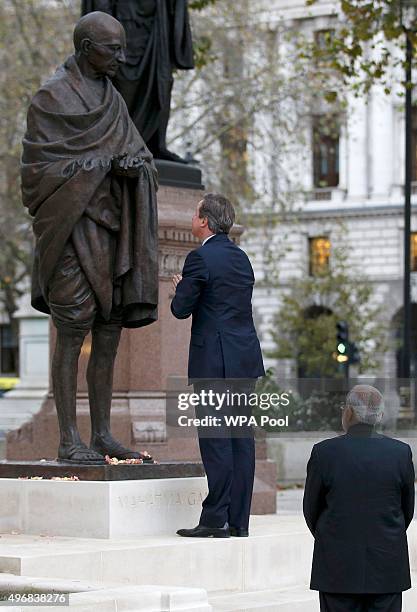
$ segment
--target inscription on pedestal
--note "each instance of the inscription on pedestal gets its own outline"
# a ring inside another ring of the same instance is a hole
[[[128,496],[119,496],[118,499],[119,504],[122,509],[137,509],[146,506],[150,507],[154,506],[159,508],[163,507],[182,506],[194,506],[198,504],[201,504],[205,496],[201,491],[180,492],[178,491],[168,491],[161,493],[148,493],[144,495]]]

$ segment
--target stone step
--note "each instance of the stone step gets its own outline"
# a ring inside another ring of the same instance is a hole
[[[307,585],[286,589],[250,592],[209,597],[209,602],[213,608],[213,612],[315,612],[319,612],[319,608],[318,593],[309,590]]]
[[[129,587],[124,587],[93,593],[83,593],[70,596],[69,610],[83,612],[117,612],[121,610],[129,612],[212,612],[212,608],[207,600],[207,593],[202,589],[192,589],[180,588],[176,589],[157,586]],[[50,608],[43,607],[36,609],[40,612],[50,612]],[[27,608],[22,608],[21,612],[27,612]],[[17,608],[13,608],[12,612],[18,612]]]
[[[2,399],[0,402],[0,416],[1,418],[14,415],[19,416],[24,414],[28,414],[33,415],[33,411],[31,405],[33,403],[35,403],[34,411],[36,407],[36,402],[29,402],[28,400],[8,400]]]
[[[0,417],[18,416],[28,414],[32,415],[33,413],[30,403],[26,400],[22,401],[14,401],[12,402],[8,400],[7,401],[3,399],[0,404]]]
[[[264,591],[258,591],[221,595],[214,595],[209,597],[209,602],[213,608],[213,612],[319,612],[320,608],[319,603],[319,597],[318,593],[309,589],[308,585],[303,585],[292,588]],[[414,612],[417,608],[417,588],[414,587],[403,594],[403,612]],[[417,572],[412,572],[412,583],[416,584],[417,576]]]
[[[32,418],[32,414],[27,412],[22,412],[21,414],[11,413],[0,413],[0,431],[8,431],[16,429],[28,421]]]
[[[0,571],[25,576],[83,580],[104,584],[113,583],[132,586],[159,585],[203,589],[209,594],[209,601],[215,612],[255,612],[259,611],[268,612],[316,612],[318,595],[307,588],[310,575],[313,540],[300,515],[287,516],[266,515],[251,517],[250,538],[211,539],[183,538],[176,536],[145,537],[128,540],[107,540],[19,535],[15,533],[1,534]],[[411,566],[413,570],[413,585],[417,579],[417,521],[413,521],[408,532]],[[417,590],[414,588],[404,594],[404,612],[414,612],[417,608]]]
[[[212,594],[229,592],[233,593],[293,587],[307,582],[310,570],[312,550],[312,539],[301,517],[269,515],[251,517],[250,538],[209,539],[193,538],[181,538],[175,535],[170,536],[148,537],[126,540],[115,539],[107,540],[3,534],[1,538],[0,557],[0,572],[7,572],[25,576],[47,576],[51,578],[79,579],[105,583],[110,582],[139,585],[162,584],[169,586],[184,586],[203,589]]]
[[[26,412],[21,414],[0,414],[0,432],[7,434],[8,432],[17,430],[21,428],[25,424],[31,421],[33,414]]]
[[[5,610],[13,610],[13,612],[25,612],[30,605],[20,607],[16,601],[17,597],[32,596],[32,601],[41,596],[61,598],[63,594],[69,594],[69,609],[86,612],[115,612],[119,610],[138,612],[154,612],[158,610],[166,612],[211,612],[212,608],[208,602],[206,590],[202,589],[195,589],[183,587],[168,587],[156,585],[136,586],[130,586],[114,584],[96,584],[83,581],[55,580],[48,578],[18,577],[9,574],[0,574],[0,595],[9,597],[12,592],[16,598],[13,603],[13,607],[8,606]],[[37,604],[37,610],[46,612],[51,608]]]
[[[0,398],[0,431],[6,432],[18,429],[23,425],[31,420],[34,414],[36,414],[40,409],[46,394],[45,390],[15,390],[11,391],[4,396]]]

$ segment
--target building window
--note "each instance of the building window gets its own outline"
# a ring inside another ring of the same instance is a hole
[[[316,56],[316,61],[319,63],[333,59],[333,54],[331,50],[331,46],[333,42],[335,34],[335,29],[322,29],[314,32],[314,41]]]
[[[325,274],[329,268],[331,243],[329,238],[325,236],[317,237],[309,238],[309,272],[310,276],[319,276]]]
[[[4,374],[18,374],[18,364],[17,360],[18,356],[18,343],[16,335],[11,325],[0,325],[0,372]]]
[[[411,235],[411,271],[413,272],[417,272],[417,232],[412,232]]]
[[[314,184],[315,188],[335,187],[339,185],[339,151],[340,129],[338,118],[336,115],[322,115],[313,117],[313,156]]]

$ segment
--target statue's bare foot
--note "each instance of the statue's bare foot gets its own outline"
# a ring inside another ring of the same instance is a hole
[[[69,445],[60,444],[58,451],[58,461],[63,463],[78,464],[97,465],[106,463],[103,455],[89,448],[84,443],[76,443]]]
[[[111,434],[106,434],[101,436],[97,435],[94,435],[91,440],[90,448],[104,456],[107,455],[111,458],[124,459],[142,459],[144,463],[153,463],[153,457],[147,453],[140,453],[129,449],[125,447],[111,436]]]

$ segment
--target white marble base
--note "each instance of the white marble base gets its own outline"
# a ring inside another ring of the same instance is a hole
[[[113,481],[71,481],[0,479],[0,533],[16,532],[29,535],[68,536],[78,538],[128,538],[155,535],[175,534],[177,529],[198,524],[201,508],[201,503],[207,493],[206,479],[202,477],[184,478]]]
[[[93,592],[70,595],[69,609],[81,612],[118,612],[122,611],[141,612],[212,612],[213,608],[208,602],[206,592],[202,589],[180,588],[157,586],[123,586],[123,587]],[[39,608],[40,612],[50,612],[50,608]],[[28,612],[24,607],[21,612]],[[17,612],[14,608],[12,612]]]
[[[183,538],[175,535],[126,539],[91,539],[48,537],[21,535],[2,535],[0,542],[0,571],[29,576],[35,576],[131,585],[161,584],[205,589],[211,595],[247,593],[257,591],[295,588],[299,585],[307,585],[310,571],[313,542],[302,517],[264,515],[251,517],[250,538],[207,539],[203,538]],[[192,527],[196,522],[191,521],[183,527]]]

